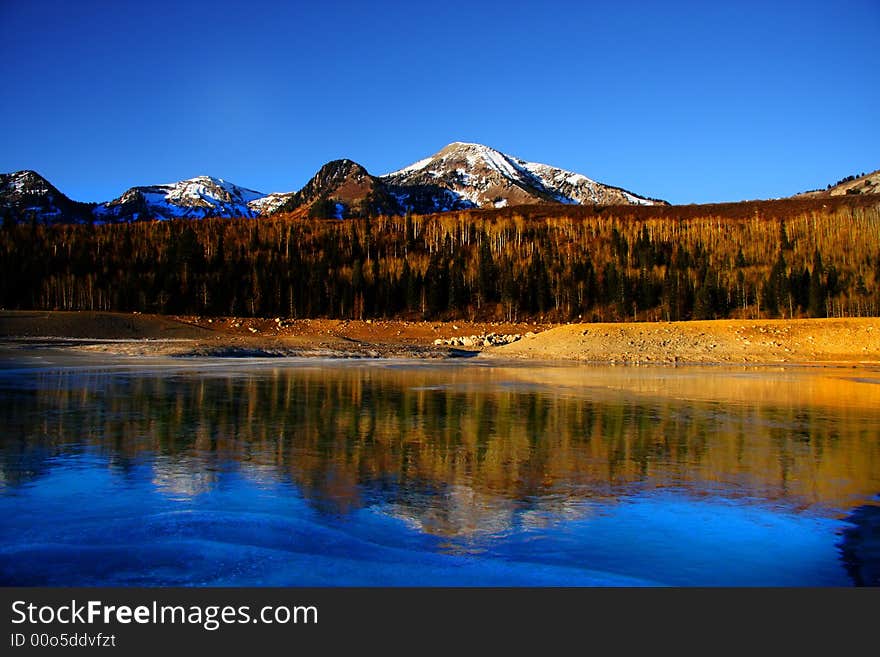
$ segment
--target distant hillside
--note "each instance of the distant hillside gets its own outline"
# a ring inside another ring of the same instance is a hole
[[[836,196],[845,195],[876,194],[880,194],[880,169],[871,173],[854,176],[849,176],[841,180],[834,184],[829,184],[825,190],[814,190],[800,194],[797,196],[816,197]]]

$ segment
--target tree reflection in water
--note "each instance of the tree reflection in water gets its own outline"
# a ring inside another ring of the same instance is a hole
[[[298,366],[228,368],[222,371],[185,367],[143,374],[94,370],[33,373],[28,381],[5,380],[0,409],[5,428],[0,460],[3,488],[15,487],[48,471],[59,454],[83,451],[105,458],[113,472],[124,478],[135,464],[149,463],[155,489],[181,499],[208,491],[231,469],[259,480],[291,482],[320,511],[339,515],[376,503],[424,532],[451,537],[508,531],[515,515],[538,524],[584,511],[584,500],[610,500],[634,490],[672,489],[696,496],[714,494],[839,514],[880,491],[880,387],[864,377],[857,380],[835,371],[791,372],[564,367],[397,366],[353,363],[302,364]]]

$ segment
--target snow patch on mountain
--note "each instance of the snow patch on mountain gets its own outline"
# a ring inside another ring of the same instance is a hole
[[[200,176],[195,178],[168,185],[169,190],[165,197],[168,201],[183,204],[188,202],[197,203],[203,202],[213,206],[219,203],[233,203],[246,204],[264,196],[263,193],[237,186],[222,179],[206,176]]]
[[[247,204],[250,210],[256,215],[268,215],[274,213],[282,206],[288,203],[296,194],[296,192],[276,192],[259,197],[248,202]]]
[[[382,177],[388,177],[421,170],[432,163],[434,158],[429,157],[418,161],[402,169],[386,174]]]

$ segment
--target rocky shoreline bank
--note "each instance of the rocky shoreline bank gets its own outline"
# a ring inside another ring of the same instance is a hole
[[[318,320],[176,317],[117,313],[0,311],[0,340],[15,347],[9,354],[48,345],[89,352],[137,356],[203,357],[428,358],[436,359],[469,357],[538,360],[561,360],[617,364],[850,364],[860,366],[880,365],[880,318],[785,320],[724,320],[666,323],[643,323],[540,325],[535,323],[417,322],[393,320]]]

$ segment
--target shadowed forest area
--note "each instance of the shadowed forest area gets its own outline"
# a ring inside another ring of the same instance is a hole
[[[100,225],[5,225],[0,233],[0,306],[9,309],[138,311],[176,314],[291,317],[519,320],[539,317],[546,321],[667,321],[721,318],[773,318],[871,316],[880,315],[880,198],[874,195],[694,206],[634,207],[533,206],[402,217],[377,216],[342,221],[280,215],[269,218],[158,221]]]

